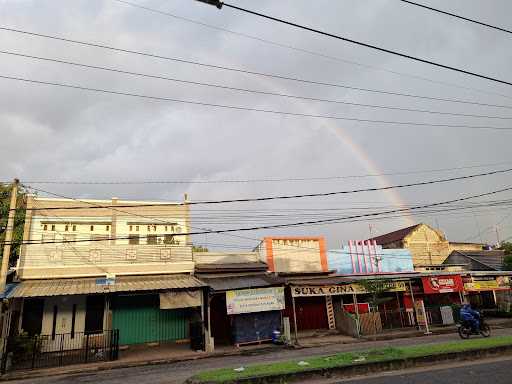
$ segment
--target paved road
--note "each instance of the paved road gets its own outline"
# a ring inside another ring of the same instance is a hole
[[[510,366],[512,362],[512,357],[505,357],[496,359],[445,365],[408,371],[380,373],[378,376],[368,376],[334,382],[329,382],[333,384],[423,384],[427,383],[444,384],[510,384],[512,380],[510,372]]]
[[[343,344],[301,349],[285,350],[279,349],[263,354],[209,358],[192,361],[161,365],[126,368],[64,376],[56,376],[45,378],[34,378],[25,380],[11,381],[11,383],[22,384],[78,384],[91,383],[114,384],[176,384],[181,383],[189,377],[203,370],[228,367],[237,367],[244,365],[298,359],[321,355],[327,355],[339,352],[362,350],[380,347],[393,346],[415,345],[419,343],[432,344],[449,341],[460,340],[457,334],[444,334],[417,338],[398,339],[386,341],[368,342],[352,344]],[[493,330],[493,336],[512,335],[512,329],[497,329]]]

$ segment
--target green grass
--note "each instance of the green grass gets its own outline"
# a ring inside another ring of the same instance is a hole
[[[512,344],[512,336],[504,336],[484,339],[483,338],[436,344],[426,344],[402,347],[392,347],[356,352],[339,353],[334,355],[326,356],[314,357],[302,360],[289,361],[267,364],[250,365],[240,372],[234,371],[233,368],[226,368],[203,372],[193,377],[194,381],[205,382],[212,382],[219,383],[236,381],[237,379],[250,377],[293,373],[315,369],[340,367],[355,364],[425,356],[443,353],[468,351],[475,349],[503,346]],[[308,363],[307,365],[298,365],[298,361],[304,361]]]

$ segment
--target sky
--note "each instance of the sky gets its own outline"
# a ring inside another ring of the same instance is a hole
[[[512,167],[512,131],[366,122],[257,112],[109,94],[30,83],[0,78],[0,181],[19,178],[23,184],[51,193],[76,198],[112,198],[143,200],[181,201],[186,192],[192,201],[328,192],[387,186],[460,176]],[[225,7],[221,10],[192,0],[132,0],[136,4],[169,14],[153,12],[114,0],[74,0],[65,2],[45,0],[0,0],[0,26],[207,64],[353,87],[323,86],[218,69],[176,61],[119,52],[0,30],[0,75],[186,101],[305,114],[427,124],[512,127],[512,87],[412,61],[287,26]],[[512,35],[391,0],[289,1],[267,1],[231,0],[234,4],[379,46],[512,82]],[[393,190],[268,202],[193,206],[193,230],[235,228],[343,217],[449,200],[488,192],[512,185],[511,172],[472,179]],[[511,199],[510,191],[468,202],[432,212],[324,224],[193,237],[195,242],[216,249],[252,248],[264,236],[325,236],[331,249],[351,239],[362,239],[421,222],[443,230],[450,240],[496,242],[498,234],[502,240],[512,236],[512,209],[509,204],[481,207],[477,203]],[[424,0],[425,4],[510,29],[510,1]],[[236,91],[167,80],[128,75],[17,56],[5,52],[49,58],[188,81],[320,99],[444,112],[440,114],[366,107]],[[359,88],[496,105],[485,106],[354,90]],[[108,182],[160,181],[152,184],[44,184],[48,182]],[[485,117],[454,116],[445,113],[480,115]]]

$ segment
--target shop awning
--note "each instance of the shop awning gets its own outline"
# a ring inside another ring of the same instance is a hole
[[[250,275],[248,276],[233,276],[211,277],[206,277],[200,276],[201,281],[206,285],[210,287],[215,291],[223,291],[240,289],[249,288],[256,288],[267,287],[278,284],[280,282],[274,280],[268,276],[262,275]]]
[[[199,288],[205,286],[202,282],[190,275],[147,275],[143,276],[119,276],[114,279],[96,278],[52,279],[36,280],[27,280],[18,284],[14,290],[10,292],[8,298],[37,297],[56,296],[86,294],[96,294],[118,292],[125,292],[180,289]]]

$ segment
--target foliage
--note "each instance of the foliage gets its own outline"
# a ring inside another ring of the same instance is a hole
[[[208,248],[204,247],[199,245],[200,246],[194,246],[194,244],[192,247],[192,251],[197,253],[202,252],[208,252]]]
[[[505,251],[505,254],[503,266],[504,270],[512,270],[512,242],[503,242],[500,247],[499,249]]]
[[[335,355],[310,358],[304,360],[300,365],[298,361],[287,361],[268,364],[261,364],[248,366],[242,371],[238,372],[233,370],[233,368],[226,368],[209,371],[198,374],[193,379],[194,382],[234,382],[242,378],[281,374],[292,374],[297,372],[306,371],[313,369],[324,369],[381,361],[436,355],[444,353],[461,352],[477,349],[489,348],[508,345],[512,345],[512,336],[497,337],[482,339],[472,339],[470,340],[436,344],[430,344],[400,347],[390,347],[359,352],[340,353]]]
[[[370,296],[369,300],[370,306],[375,307],[386,302],[390,300],[390,298],[383,298],[382,294],[390,291],[390,287],[393,283],[393,280],[389,279],[370,279],[368,280],[362,280],[357,283],[367,291]]]
[[[12,355],[12,363],[15,364],[32,358],[34,354],[39,354],[41,350],[43,339],[40,335],[30,336],[26,333],[23,333],[17,336],[9,338],[8,343],[7,349]]]
[[[25,202],[26,192],[22,187],[18,187],[18,193],[14,224],[13,245],[11,248],[10,261],[10,265],[14,265],[19,254],[20,247],[23,237],[23,233],[25,217]],[[10,207],[11,189],[11,185],[4,185],[0,184],[0,243],[2,243],[5,237],[5,231],[7,227],[8,216]],[[3,246],[0,246],[0,259],[3,255]]]

